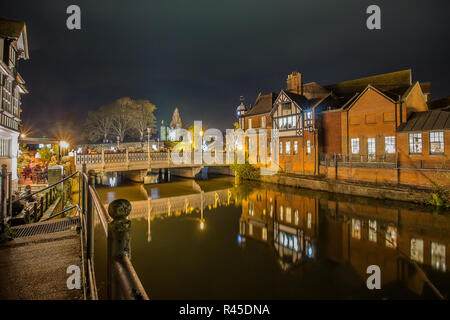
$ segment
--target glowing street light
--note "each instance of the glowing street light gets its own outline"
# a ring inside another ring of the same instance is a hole
[[[200,225],[200,229],[203,230],[204,230],[205,226],[204,220],[201,220]]]
[[[69,147],[69,143],[65,141],[60,141],[60,147],[63,149],[67,149]]]

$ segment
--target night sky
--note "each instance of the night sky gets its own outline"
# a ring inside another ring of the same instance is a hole
[[[178,107],[184,123],[188,125],[194,120],[203,120],[207,127],[231,128],[240,96],[244,95],[246,104],[253,103],[258,92],[277,91],[285,87],[285,79],[291,71],[297,70],[303,74],[305,82],[315,81],[323,85],[369,75],[412,68],[413,80],[432,81],[432,99],[450,96],[450,29],[448,25],[450,1],[378,1],[295,0],[289,1],[272,0],[182,1],[167,0],[153,1],[51,1],[13,0],[0,3],[0,16],[26,21],[31,60],[20,62],[19,71],[25,80],[30,94],[24,97],[22,105],[24,124],[50,123],[71,113],[83,121],[89,111],[123,96],[149,100],[157,106],[156,119],[170,121],[174,107]],[[381,7],[382,30],[371,31],[366,28],[366,7],[374,3]],[[82,18],[80,31],[71,31],[66,28],[66,7],[74,3],[81,7]]]

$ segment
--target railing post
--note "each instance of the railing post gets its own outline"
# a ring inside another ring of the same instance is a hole
[[[89,192],[87,192],[87,196],[86,225],[87,243],[86,247],[87,253],[87,258],[91,260],[92,261],[94,254],[94,205],[92,197],[91,197]],[[93,182],[91,178],[89,178],[89,180],[87,188],[89,189],[90,186],[93,186]]]
[[[113,266],[115,259],[119,258],[122,256],[126,256],[130,257],[131,250],[130,243],[130,236],[131,222],[127,218],[131,211],[131,205],[128,200],[118,199],[110,203],[108,209],[108,213],[114,219],[108,226],[107,264],[107,296],[109,300],[116,300],[121,299],[121,295],[119,286],[113,275]]]
[[[2,164],[1,175],[1,202],[1,213],[0,220],[1,227],[3,227],[6,218],[7,208],[6,196],[7,194],[7,168],[6,164]]]
[[[11,219],[12,217],[12,172],[9,172],[8,175],[8,215]]]

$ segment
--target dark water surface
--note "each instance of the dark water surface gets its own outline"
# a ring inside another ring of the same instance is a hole
[[[130,184],[113,188],[99,188],[99,195],[106,204],[117,198],[129,199],[132,204],[132,262],[151,299],[386,299],[419,298],[436,299],[436,295],[429,283],[447,298],[450,291],[450,274],[448,270],[450,243],[450,213],[434,213],[428,209],[410,204],[336,195],[273,185],[246,182],[235,187],[233,178],[213,178],[206,181],[183,180],[153,185]],[[101,228],[96,224],[96,275],[101,297],[105,292],[105,243]],[[379,265],[381,272],[381,290],[367,290],[367,267],[371,265]],[[428,282],[420,270],[425,272]]]

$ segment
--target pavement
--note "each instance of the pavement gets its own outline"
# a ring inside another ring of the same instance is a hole
[[[78,266],[82,269],[80,234],[74,226],[69,230],[46,234],[33,235],[15,239],[0,245],[0,300],[79,300],[84,299],[83,288],[70,290],[67,285],[67,279],[71,276],[67,272],[67,268],[72,265]]]

